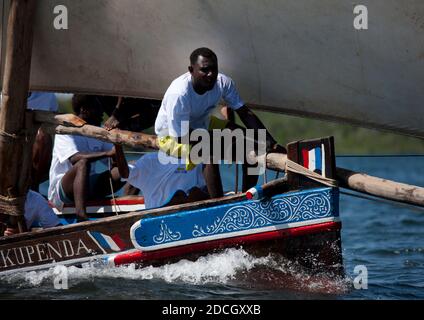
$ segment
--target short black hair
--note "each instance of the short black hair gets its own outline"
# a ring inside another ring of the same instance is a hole
[[[205,47],[201,47],[193,51],[190,56],[190,61],[191,65],[194,65],[197,61],[199,56],[201,56],[212,59],[216,62],[218,62],[218,60],[216,54],[210,49]]]
[[[97,96],[93,95],[75,94],[74,94],[72,98],[72,107],[74,114],[79,115],[81,110],[82,105],[83,106],[87,108],[94,107],[99,107],[103,109],[103,107]]]

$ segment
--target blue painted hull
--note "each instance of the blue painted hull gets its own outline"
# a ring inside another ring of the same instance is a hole
[[[105,264],[115,266],[133,263],[140,265],[162,264],[185,258],[193,258],[228,247],[242,247],[250,253],[259,256],[278,253],[290,259],[298,260],[301,264],[315,270],[317,265],[326,271],[330,269],[340,272],[342,265],[340,240],[339,195],[338,189],[325,187],[289,192],[258,200],[247,200],[241,194],[220,199],[116,215],[93,221],[62,226],[31,233],[7,237],[0,239],[0,273],[18,270],[35,270],[47,268],[60,264],[71,265],[79,265],[85,263]]]

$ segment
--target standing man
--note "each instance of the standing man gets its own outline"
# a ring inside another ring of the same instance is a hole
[[[210,126],[210,113],[222,98],[230,108],[236,111],[244,125],[251,129],[265,129],[264,125],[254,113],[244,104],[239,95],[232,79],[223,74],[218,72],[218,60],[216,54],[208,48],[198,48],[191,53],[188,72],[175,79],[165,93],[155,124],[155,131],[159,138],[160,148],[173,156],[180,155],[189,150],[190,146],[182,144],[183,137],[189,135],[191,130],[200,128],[205,129],[216,129],[216,125]],[[213,198],[224,196],[218,164],[209,163],[204,166],[203,172],[209,194]],[[258,176],[247,176],[247,167],[243,165],[243,192],[256,184]],[[273,137],[267,131],[267,151],[285,152],[284,148],[278,145]],[[220,129],[231,126],[220,123]],[[184,127],[183,122],[189,122],[189,128]]]

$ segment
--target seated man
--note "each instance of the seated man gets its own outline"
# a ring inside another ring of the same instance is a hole
[[[161,164],[160,159],[162,152],[158,152],[149,153],[143,156],[134,164],[127,164],[121,146],[116,146],[116,155],[118,167],[122,177],[132,185],[139,189],[143,192],[146,209],[171,205],[202,200],[209,198],[206,189],[201,166],[197,166],[194,170],[188,171],[185,169],[185,165],[175,164],[165,165]]]
[[[112,164],[110,169],[100,173],[96,173],[95,168],[95,162],[102,159],[114,157],[115,153],[115,149],[112,144],[95,139],[81,136],[65,135],[56,135],[55,137],[52,160],[52,164],[50,170],[50,182],[48,194],[49,199],[57,208],[61,210],[64,204],[75,204],[76,213],[80,220],[87,219],[85,201],[91,199],[99,199],[111,194],[110,180],[112,182],[113,190],[117,190],[121,188],[122,184],[119,173],[117,168]],[[93,97],[80,95],[74,95],[72,101],[72,105],[74,113],[89,124],[97,126],[100,126],[102,119],[103,111],[99,105],[93,101]]]
[[[92,97],[94,101],[100,105],[104,111],[109,117],[104,124],[104,129],[111,130],[117,128],[136,132],[140,132],[153,126],[160,107],[160,101],[151,99],[135,98],[110,96],[95,95],[86,97]],[[124,185],[124,195],[134,195],[138,194],[140,190],[128,184]]]
[[[24,216],[26,224],[28,231],[35,224],[36,224],[43,228],[48,228],[60,225],[60,220],[49,205],[46,199],[40,194],[29,189],[26,199],[25,204],[25,211]],[[4,235],[7,236],[19,233],[17,229],[9,227],[5,230]]]

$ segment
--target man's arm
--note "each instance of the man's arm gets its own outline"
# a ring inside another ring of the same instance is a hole
[[[104,124],[104,128],[109,131],[118,127],[121,121],[120,111],[120,107],[122,102],[123,97],[119,97],[118,100],[117,104],[111,115]]]
[[[115,155],[115,148],[112,149],[108,151],[85,153],[79,152],[70,157],[69,159],[73,166],[76,162],[77,162],[82,159],[85,159],[89,161],[89,162],[93,162],[107,157],[111,157]]]
[[[266,129],[264,125],[258,117],[245,105],[236,110],[236,111],[244,125],[249,129]],[[276,152],[286,153],[285,148],[280,145],[276,141],[267,130],[266,132],[267,152],[271,151]]]
[[[119,172],[120,176],[125,179],[127,179],[129,175],[129,170],[127,161],[124,154],[122,146],[120,145],[115,144],[115,148],[116,152],[115,157],[116,162]]]

